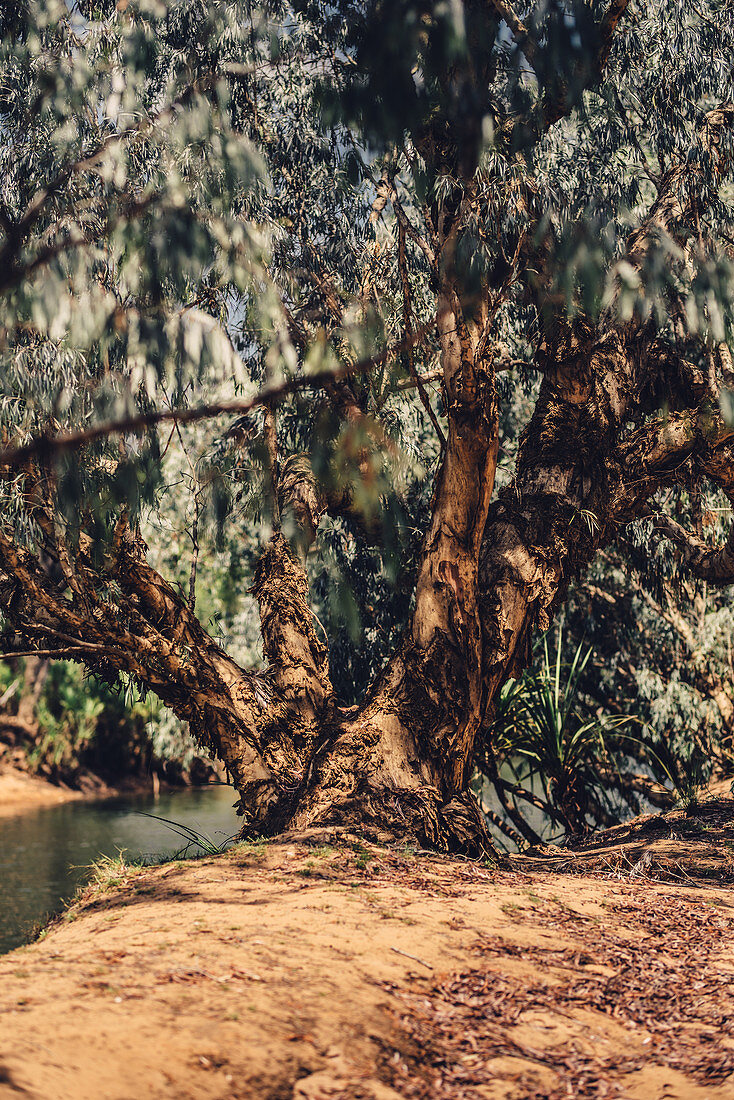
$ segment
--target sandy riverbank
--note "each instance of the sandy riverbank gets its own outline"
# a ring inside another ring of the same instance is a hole
[[[371,847],[349,838],[319,837],[241,846],[213,860],[114,871],[106,887],[93,889],[39,941],[0,959],[0,1096],[89,1100],[256,1098],[260,1100],[395,1100],[413,1097],[453,1100],[505,1100],[628,1097],[640,1100],[732,1100],[734,1087],[734,888],[653,882],[641,872],[620,877],[527,871],[521,861],[505,872],[453,859]],[[717,842],[709,825],[702,824],[708,846]]]
[[[26,812],[78,800],[98,800],[128,794],[144,793],[153,789],[152,779],[131,777],[117,786],[110,786],[98,777],[86,776],[84,789],[75,789],[67,786],[55,784],[17,769],[6,769],[0,773],[0,817]],[[157,783],[157,790],[175,789],[167,784]]]
[[[84,792],[65,787],[57,786],[39,778],[18,770],[9,770],[0,773],[0,816],[16,813],[89,797]]]

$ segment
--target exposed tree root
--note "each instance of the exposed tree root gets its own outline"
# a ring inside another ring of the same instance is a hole
[[[686,883],[714,882],[718,884],[734,883],[734,799],[719,797],[661,814],[648,814],[599,833],[570,849],[546,849],[541,852],[510,857],[513,866],[529,870],[550,870],[582,874],[601,872],[619,878],[637,878]]]

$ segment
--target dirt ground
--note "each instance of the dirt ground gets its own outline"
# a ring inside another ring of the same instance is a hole
[[[541,861],[517,859],[508,871],[419,852],[372,847],[350,837],[318,835],[238,846],[223,856],[153,868],[112,868],[105,885],[91,888],[40,940],[0,959],[0,1099],[106,1100],[256,1098],[260,1100],[383,1100],[418,1097],[504,1100],[629,1097],[638,1100],[715,1100],[734,1097],[734,887],[699,876],[696,850],[686,862],[680,849],[674,862],[676,880],[654,881],[655,858],[587,873],[561,873]],[[720,815],[734,821],[734,802],[700,814],[699,828],[731,869],[732,849]]]

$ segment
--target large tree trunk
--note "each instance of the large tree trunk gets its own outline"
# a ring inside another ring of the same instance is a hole
[[[145,546],[123,516],[101,565],[84,536],[73,553],[56,527],[52,487],[41,470],[25,470],[27,509],[54,567],[0,533],[0,603],[21,647],[80,660],[100,676],[128,673],[189,722],[193,735],[226,765],[237,789],[245,834],[336,824],[450,850],[479,851],[489,848],[485,824],[468,787],[478,753],[492,757],[486,741],[495,695],[505,679],[526,664],[533,632],[546,629],[570,579],[581,571],[599,548],[614,539],[618,524],[641,514],[652,494],[686,461],[734,497],[732,438],[712,410],[710,381],[662,348],[651,328],[635,319],[622,326],[611,309],[596,323],[568,321],[542,295],[542,246],[526,257],[519,243],[516,263],[533,265],[537,313],[549,321],[533,365],[544,376],[538,402],[521,444],[514,482],[493,502],[499,431],[494,369],[503,352],[493,344],[493,320],[507,290],[467,285],[456,266],[460,227],[479,215],[474,136],[471,156],[440,129],[422,136],[424,162],[461,180],[454,194],[425,214],[431,243],[422,243],[435,277],[446,435],[417,577],[414,613],[390,662],[357,708],[340,708],[330,682],[327,650],[315,634],[304,569],[278,529],[278,500],[286,495],[308,542],[326,508],[349,509],[349,500],[329,501],[295,457],[279,464],[274,418],[268,417],[266,431],[275,503],[275,531],[259,562],[253,590],[258,600],[267,668],[257,673],[241,669],[207,634],[186,602],[147,564]],[[694,156],[663,175],[648,217],[628,241],[627,267],[640,269],[652,237],[667,232],[685,248],[698,207],[682,184]],[[689,568],[718,583],[734,579],[734,535],[719,551],[705,547],[668,521],[666,535],[681,545]],[[716,167],[722,130],[731,126],[734,107],[710,114],[697,140]],[[684,396],[693,408],[650,421],[664,387]],[[388,178],[379,201],[392,201],[401,227],[400,263],[405,263],[405,218]],[[349,393],[336,395],[346,420],[362,416]],[[612,34],[627,0],[614,0],[603,28]],[[608,37],[600,36],[599,72],[609,51]],[[548,104],[545,126],[561,116]],[[643,426],[630,433],[630,419]]]
[[[244,833],[271,833],[291,827],[338,824],[383,837],[403,837],[446,850],[480,851],[489,849],[485,825],[469,789],[474,763],[492,716],[492,700],[503,679],[525,663],[532,631],[545,628],[569,581],[614,534],[616,522],[636,514],[669,473],[698,451],[709,475],[731,492],[734,468],[727,435],[720,446],[712,446],[712,419],[706,421],[707,447],[699,449],[702,427],[689,413],[674,414],[619,442],[628,411],[656,362],[640,332],[597,331],[582,325],[545,343],[542,392],[521,448],[515,483],[491,505],[497,450],[497,409],[491,356],[484,350],[485,304],[461,305],[447,275],[442,291],[440,331],[449,428],[417,581],[415,612],[393,658],[358,708],[339,708],[330,682],[326,649],[315,634],[303,565],[277,530],[265,550],[254,578],[268,669],[257,674],[242,669],[211,640],[183,599],[147,564],[144,545],[122,518],[101,572],[83,539],[73,562],[56,541],[55,559],[63,564],[60,579],[29,551],[18,549],[0,534],[0,596],[20,639],[82,661],[100,675],[127,672],[189,722],[194,737],[225,763],[239,793]],[[690,550],[695,566],[718,576],[730,553],[727,546],[717,555]],[[293,476],[288,491],[310,502],[311,526],[326,503]],[[105,594],[112,581],[117,593],[114,605]]]

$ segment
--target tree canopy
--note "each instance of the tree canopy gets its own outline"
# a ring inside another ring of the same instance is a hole
[[[110,683],[122,678],[161,698],[233,775],[246,832],[335,823],[465,851],[487,848],[487,825],[470,786],[493,788],[492,822],[519,844],[539,839],[521,806],[539,808],[572,834],[621,811],[592,787],[649,793],[664,773],[679,785],[681,760],[711,760],[732,733],[727,585],[734,582],[732,413],[734,12],[724,0],[579,0],[363,0],[221,0],[28,0],[1,11],[0,382],[2,389],[0,592],[6,653],[71,658]],[[570,595],[566,616],[576,653],[563,683],[554,650],[532,683],[522,676],[534,646]],[[543,793],[522,787],[533,776],[542,728],[552,729],[557,762],[545,768]],[[603,715],[645,711],[642,733]],[[605,663],[593,673],[585,637]],[[637,617],[646,652],[630,637]],[[707,664],[704,637],[720,656]],[[693,625],[688,603],[704,599]]]

